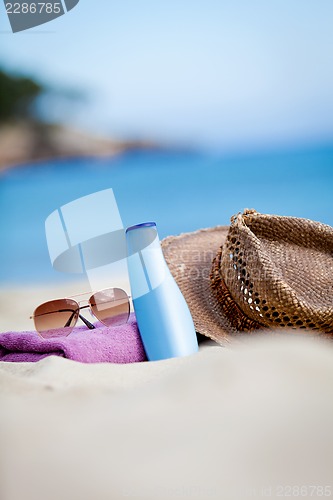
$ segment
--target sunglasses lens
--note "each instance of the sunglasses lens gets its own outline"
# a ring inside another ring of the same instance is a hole
[[[60,299],[47,302],[38,306],[34,313],[34,321],[36,329],[42,337],[46,339],[50,338],[63,337],[69,335],[76,323],[79,312],[78,305],[74,300],[68,299]]]
[[[111,289],[107,289],[96,293],[90,298],[89,302],[92,312],[100,322],[107,326],[114,326],[126,323],[129,317],[130,307],[128,296],[124,290],[117,288],[113,288]]]

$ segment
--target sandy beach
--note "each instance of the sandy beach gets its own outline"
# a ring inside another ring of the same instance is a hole
[[[278,335],[245,335],[240,342],[231,342],[223,348],[208,339],[200,345],[199,352],[191,356],[156,361],[124,364],[108,363],[81,363],[51,355],[36,363],[0,363],[0,478],[5,500],[59,500],[74,500],[141,498],[158,500],[183,499],[214,500],[278,498],[289,495],[291,486],[304,493],[302,497],[330,496],[332,492],[332,438],[331,425],[333,410],[331,394],[332,366],[332,342],[291,332]],[[82,282],[73,281],[55,286],[43,285],[28,285],[1,287],[0,292],[1,313],[0,331],[33,330],[33,322],[29,318],[37,304],[50,299],[72,295],[82,291]]]
[[[332,345],[325,342],[313,342],[311,338],[291,335],[280,338],[272,336],[248,337],[245,344],[229,348],[211,347],[191,356],[155,362],[118,365],[112,363],[84,364],[53,356],[36,363],[0,363],[1,486],[5,500],[80,499],[117,500],[124,498],[203,500],[258,499],[290,496],[290,487],[303,491],[303,498],[318,498],[326,490],[326,496],[332,495],[332,439],[331,424],[333,412],[331,392],[332,368]]]

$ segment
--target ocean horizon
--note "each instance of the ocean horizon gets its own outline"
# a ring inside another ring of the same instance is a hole
[[[226,155],[218,153],[187,151],[132,151],[108,158],[80,158],[47,160],[8,169],[1,174],[0,196],[2,244],[0,250],[0,285],[17,284],[57,283],[62,280],[75,279],[76,275],[66,275],[53,270],[49,259],[45,236],[44,222],[50,213],[61,206],[80,197],[108,188],[113,189],[125,227],[145,221],[155,221],[161,238],[171,235],[217,225],[228,225],[232,215],[246,208],[254,208],[259,212],[310,218],[333,226],[333,144],[322,146],[259,153]],[[104,212],[101,217],[109,217]]]

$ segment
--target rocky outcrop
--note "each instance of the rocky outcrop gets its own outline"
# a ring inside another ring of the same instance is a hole
[[[97,136],[93,136],[86,132],[75,130],[59,125],[51,125],[34,122],[23,122],[19,123],[3,125],[0,129],[0,168],[1,170],[14,165],[52,158],[86,156],[111,156],[126,151],[134,149],[159,149],[157,145],[147,141],[119,141]]]

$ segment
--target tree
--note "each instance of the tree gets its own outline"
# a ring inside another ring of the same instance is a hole
[[[9,121],[16,118],[29,119],[33,119],[33,112],[32,105],[37,96],[39,96],[44,90],[40,84],[29,78],[10,75],[0,69],[0,123],[3,122]]]

